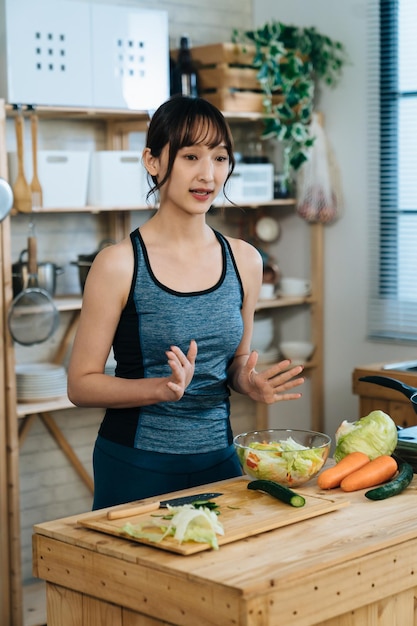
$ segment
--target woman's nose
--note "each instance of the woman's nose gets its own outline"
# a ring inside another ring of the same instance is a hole
[[[201,160],[198,175],[199,180],[206,181],[212,181],[214,177],[214,170],[212,162],[209,160]]]

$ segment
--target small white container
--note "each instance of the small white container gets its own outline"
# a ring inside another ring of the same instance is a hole
[[[273,175],[274,173],[273,164],[268,163],[264,164],[244,164],[238,163],[226,185],[226,194],[228,199],[237,204],[242,204],[268,202],[273,199]],[[230,204],[221,191],[213,203],[215,207]]]
[[[281,295],[286,296],[306,296],[310,294],[311,290],[311,281],[308,279],[292,278],[282,277],[280,283],[280,291]]]
[[[100,151],[91,154],[90,176],[88,190],[88,205],[111,207],[137,207],[145,205],[145,197],[148,187],[146,181],[146,171],[142,163],[142,153],[135,151]]]
[[[304,364],[312,355],[314,351],[315,347],[311,342],[305,341],[285,341],[281,342],[279,346],[282,357],[290,359],[293,365]]]
[[[37,155],[38,175],[42,190],[44,208],[78,208],[87,205],[87,195],[90,155],[88,151],[52,151],[38,151]],[[9,156],[10,180],[12,184],[16,181],[17,173],[17,154],[13,151]],[[30,185],[33,173],[31,155],[26,151],[24,161],[26,178]]]

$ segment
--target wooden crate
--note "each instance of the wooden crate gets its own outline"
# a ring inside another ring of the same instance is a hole
[[[248,91],[235,91],[227,89],[221,89],[209,92],[201,92],[201,96],[210,102],[223,112],[240,113],[252,112],[263,113],[263,97],[261,93],[256,93]]]
[[[247,90],[256,92],[260,90],[260,86],[257,77],[257,71],[255,68],[231,66],[224,63],[211,67],[202,67],[198,69],[199,86],[201,91],[206,91],[208,90],[230,88],[238,90]]]
[[[221,64],[244,66],[248,67],[252,66],[255,53],[255,47],[250,45],[246,45],[231,43],[220,43],[194,47],[191,50],[192,58],[198,65],[205,66],[210,66]]]
[[[263,112],[263,95],[257,77],[257,69],[253,67],[253,60],[255,52],[255,47],[231,43],[220,43],[192,48],[192,57],[198,68],[199,87],[200,95],[225,112]]]

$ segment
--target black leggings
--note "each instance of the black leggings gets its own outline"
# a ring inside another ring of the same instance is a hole
[[[117,444],[98,436],[95,444],[93,456],[94,480],[94,510],[188,488],[243,475],[233,444],[219,451],[197,454],[169,454],[145,451]]]

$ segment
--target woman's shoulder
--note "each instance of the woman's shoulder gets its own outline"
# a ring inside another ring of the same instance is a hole
[[[119,242],[105,247],[97,255],[92,266],[97,270],[101,270],[111,274],[123,270],[128,270],[132,267],[133,257],[132,245],[129,236]]]
[[[258,264],[262,264],[262,258],[260,253],[255,246],[246,241],[242,239],[232,237],[223,235],[226,240],[229,244],[232,251],[237,261],[242,260],[246,260],[246,262]]]

